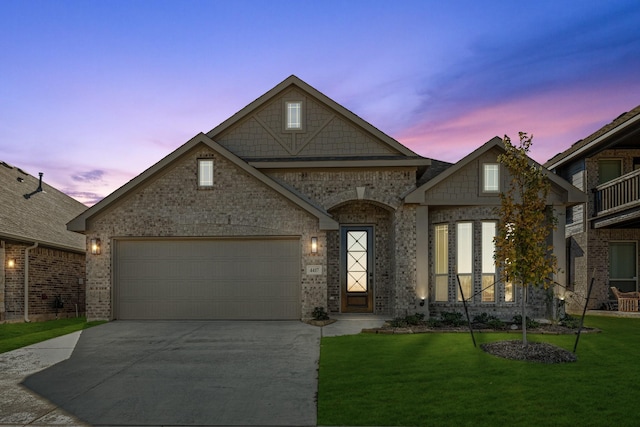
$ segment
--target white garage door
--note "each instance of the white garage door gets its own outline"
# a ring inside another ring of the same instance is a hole
[[[263,239],[247,240],[221,239],[217,240],[120,240],[116,242],[114,267],[115,283],[115,317],[119,319],[300,319],[300,244],[298,239]]]

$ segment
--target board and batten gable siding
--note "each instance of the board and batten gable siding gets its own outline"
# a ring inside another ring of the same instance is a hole
[[[298,88],[292,87],[274,98],[261,108],[241,120],[230,128],[211,138],[238,156],[244,159],[267,158],[344,157],[363,156],[382,156],[397,155],[397,152],[325,105]],[[285,130],[283,126],[284,120],[284,102],[298,100],[303,101],[303,129],[298,131]]]
[[[429,205],[475,205],[500,204],[499,193],[489,194],[482,194],[482,165],[488,163],[497,163],[497,156],[502,152],[495,149],[487,152],[470,162],[455,173],[426,191],[426,200]],[[508,182],[504,167],[500,167],[500,185],[503,190]]]
[[[164,169],[156,176],[152,177],[87,222],[87,238],[100,238],[102,242],[102,254],[87,256],[87,310],[89,319],[110,319],[112,315],[112,255],[111,239],[133,237],[214,237],[297,236],[300,240],[301,263],[300,270],[304,271],[307,265],[326,265],[324,247],[325,233],[319,230],[317,219],[206,146],[200,144]],[[301,316],[309,316],[314,307],[326,302],[326,272],[320,275],[301,275]],[[214,186],[209,189],[198,189],[197,176],[197,162],[198,158],[212,158],[214,162]],[[306,244],[312,236],[318,237],[321,244],[317,254],[311,254]]]

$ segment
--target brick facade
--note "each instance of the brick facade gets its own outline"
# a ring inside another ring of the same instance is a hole
[[[634,228],[612,229],[593,229],[589,220],[594,217],[594,192],[590,190],[598,186],[598,161],[602,159],[620,159],[622,163],[622,174],[632,172],[634,159],[640,157],[640,149],[608,149],[600,152],[593,156],[566,166],[560,173],[588,195],[588,203],[573,208],[568,215],[571,219],[571,224],[566,228],[567,244],[569,259],[568,263],[569,275],[569,289],[566,293],[567,312],[580,313],[585,305],[589,285],[594,276],[594,287],[588,303],[588,309],[601,309],[606,302],[611,301],[609,270],[610,265],[609,252],[609,242],[614,241],[626,241],[635,242],[640,246],[640,229]],[[635,270],[640,272],[640,260]]]
[[[80,315],[85,315],[85,255],[77,253],[44,247],[38,247],[29,251],[29,293],[28,316],[30,320],[43,320]],[[5,242],[3,262],[4,272],[4,299],[0,313],[0,320],[20,320],[24,319],[25,297],[24,287],[25,267],[25,249],[31,245],[14,242]],[[54,307],[55,297],[60,297],[64,307]],[[15,266],[10,268],[6,266],[9,259],[15,260]]]

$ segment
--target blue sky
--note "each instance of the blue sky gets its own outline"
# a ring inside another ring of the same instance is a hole
[[[42,170],[46,182],[87,204],[95,203],[171,152],[199,132],[207,132],[290,75],[297,76],[423,156],[454,162],[496,135],[516,138],[519,130],[534,134],[533,157],[541,163],[640,103],[640,4],[637,0],[471,1],[464,0],[382,1],[281,1],[275,0],[183,1],[111,0],[57,1],[1,0],[0,9],[0,160],[18,166],[35,176]]]

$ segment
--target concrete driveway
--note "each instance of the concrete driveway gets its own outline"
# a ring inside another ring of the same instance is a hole
[[[170,425],[215,425],[316,426],[317,362],[319,358],[319,343],[322,329],[295,321],[247,322],[235,321],[147,321],[116,321],[83,331],[70,358],[25,379],[22,385],[48,400],[59,409],[90,425],[137,425],[141,426]]]

